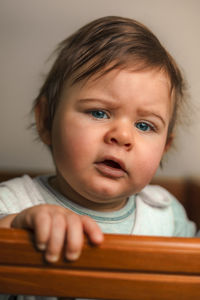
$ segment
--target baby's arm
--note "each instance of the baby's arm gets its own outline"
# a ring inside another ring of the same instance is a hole
[[[80,256],[83,245],[84,237],[84,232],[92,243],[98,245],[103,241],[103,235],[98,225],[94,220],[87,216],[81,216],[76,214],[71,211],[57,205],[43,204],[28,208],[17,214],[10,215],[1,219],[0,222],[0,227],[26,228],[34,231],[36,246],[41,250],[45,251],[45,257],[50,262],[54,262],[58,260],[63,246],[65,247],[65,255],[68,260],[76,260]]]

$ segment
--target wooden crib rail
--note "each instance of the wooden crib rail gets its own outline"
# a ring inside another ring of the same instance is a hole
[[[57,263],[49,264],[44,260],[43,253],[35,249],[32,234],[28,231],[17,229],[4,229],[0,228],[0,294],[14,294],[66,297],[132,300],[170,300],[168,299],[195,300],[200,299],[200,239],[196,238],[179,238],[153,237],[118,235],[105,235],[105,242],[99,247],[92,246],[85,240],[83,252],[79,260],[75,262],[68,262],[62,257]]]

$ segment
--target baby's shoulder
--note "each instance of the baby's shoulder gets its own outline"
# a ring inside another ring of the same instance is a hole
[[[145,203],[155,207],[162,208],[170,206],[175,200],[175,202],[177,201],[175,197],[169,192],[164,188],[158,185],[147,185],[146,187],[141,190],[139,194],[138,194]]]
[[[196,227],[194,223],[188,219],[185,209],[179,200],[178,200],[168,191],[164,188],[160,186],[156,185],[148,185],[139,193],[141,198],[144,202],[152,207],[154,207],[162,210],[163,209],[170,208],[171,212],[172,212],[174,228],[174,236],[193,236],[195,235]]]
[[[0,183],[0,212],[3,213],[16,213],[28,207],[35,205],[40,204],[42,200],[40,195],[34,182],[28,175],[23,175],[25,176],[15,178],[10,180],[6,181]]]

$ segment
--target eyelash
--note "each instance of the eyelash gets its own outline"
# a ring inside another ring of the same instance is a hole
[[[148,132],[152,132],[150,131],[156,132],[157,130],[156,126],[151,123],[144,121],[140,121],[136,123],[135,126],[135,127],[141,131]],[[150,129],[146,130],[143,130],[137,127],[138,124],[142,124],[148,127]]]
[[[94,110],[90,110],[86,112],[91,115],[93,118],[98,119],[109,119],[110,118],[109,114],[105,111],[100,109],[92,109]],[[98,118],[97,114],[95,117],[95,113],[100,113],[105,114],[103,115],[107,117],[106,118],[104,117],[100,117],[100,114]]]

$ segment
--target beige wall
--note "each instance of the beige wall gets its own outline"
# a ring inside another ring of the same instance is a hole
[[[176,143],[176,149],[171,151],[168,156],[168,160],[161,174],[168,176],[200,176],[200,103],[199,99],[200,89],[200,0],[194,0],[62,0],[0,0],[0,126],[0,170],[14,170],[29,169],[34,171],[49,170],[53,168],[50,156],[44,146],[35,141],[35,134],[27,128],[31,121],[29,112],[34,98],[42,81],[43,74],[48,69],[48,65],[45,61],[55,47],[57,43],[82,25],[95,18],[108,15],[119,15],[134,18],[144,23],[153,30],[179,63],[188,79],[193,106],[193,110],[190,114],[192,123],[190,127],[181,128]]]

